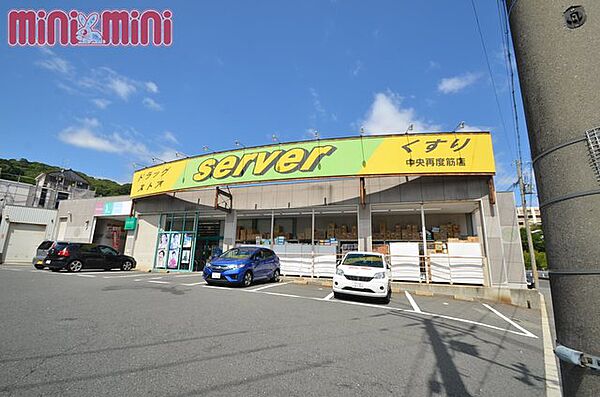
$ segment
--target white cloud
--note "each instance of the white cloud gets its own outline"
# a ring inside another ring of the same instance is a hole
[[[164,107],[152,99],[147,97],[143,99],[142,103],[148,108],[152,110],[158,111],[162,111]]]
[[[315,89],[311,87],[309,89],[313,102],[313,106],[316,112],[322,115],[324,115],[326,112],[321,103],[319,95]]]
[[[357,60],[354,65],[352,72],[353,77],[354,76],[357,76],[363,69],[363,65],[362,61],[358,60]]]
[[[107,87],[116,94],[123,100],[127,100],[130,95],[136,91],[136,87],[126,79],[124,79],[118,76],[110,76],[108,79],[108,83]]]
[[[76,123],[64,129],[58,133],[58,138],[65,143],[79,148],[120,155],[131,161],[139,161],[148,164],[152,163],[154,158],[166,161],[170,161],[182,156],[168,144],[160,144],[155,147],[149,148],[143,141],[139,134],[130,128],[123,128],[119,127],[116,131],[109,132],[104,129],[101,122],[95,118],[85,118],[81,119],[76,119]],[[176,143],[176,136],[167,130],[163,135],[171,143]]]
[[[178,153],[175,149],[167,148],[166,149],[156,155],[155,158],[163,161],[168,162],[180,158],[179,155],[179,151]]]
[[[511,165],[508,165],[502,161],[498,159],[496,162],[496,175],[494,179],[498,190],[505,190],[509,189],[517,180],[516,171]]]
[[[96,99],[92,99],[92,103],[100,109],[105,109],[112,103],[109,100],[100,98],[94,98]]]
[[[52,50],[42,47],[41,51],[44,55],[43,59],[36,62],[36,65],[51,71],[56,72],[63,75],[68,75],[74,71],[74,67],[66,60],[56,55]]]
[[[413,132],[421,132],[439,130],[440,126],[429,123],[417,117],[416,112],[413,108],[403,108],[402,105],[403,98],[397,94],[390,91],[382,92],[376,94],[373,102],[370,108],[361,124],[367,134],[373,134],[403,133],[408,130],[409,125],[413,124]]]
[[[481,126],[474,126],[466,124],[461,128],[457,128],[456,131],[459,132],[473,132],[490,131],[490,129],[489,127]]]
[[[58,74],[61,79],[56,84],[66,92],[73,95],[81,95],[93,97],[100,95],[119,98],[120,99],[126,101],[134,94],[145,91],[155,94],[159,92],[158,84],[151,81],[143,82],[120,74],[108,67],[95,67],[84,73],[75,73],[75,68],[67,61],[59,57],[50,49],[45,48],[40,51],[44,54],[44,58],[36,62],[37,65]],[[111,103],[104,99],[100,100],[92,99],[92,102],[98,107],[103,109]],[[146,101],[146,105],[154,110],[158,110],[163,107],[155,101],[151,102]]]
[[[159,91],[157,84],[151,81],[149,81],[145,83],[145,86],[148,92],[154,93],[158,93]]]
[[[86,118],[82,119],[78,119],[76,124],[70,126],[59,132],[58,136],[61,141],[70,145],[82,148],[103,152],[132,155],[137,158],[142,159],[149,159],[152,155],[146,146],[138,141],[117,132],[106,134],[99,131],[101,124],[96,118]]]
[[[427,71],[435,70],[440,68],[440,64],[438,62],[431,60],[430,60],[428,64]]]
[[[167,141],[168,141],[174,144],[178,144],[179,142],[175,135],[170,131],[165,131],[163,134],[163,138]]]
[[[445,94],[451,94],[459,92],[469,86],[475,83],[481,76],[480,74],[468,73],[460,76],[456,76],[448,78],[443,78],[438,85],[438,91],[439,91]]]

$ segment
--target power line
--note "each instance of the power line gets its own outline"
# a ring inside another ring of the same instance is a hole
[[[480,39],[485,58],[488,71],[492,84],[494,95],[500,118],[503,128],[504,133],[507,134],[507,130],[501,106],[494,77],[487,49],[482,31],[481,26],[475,4],[474,0],[471,0],[471,4],[473,9],[476,25]],[[512,152],[514,150],[509,139],[507,141]]]
[[[505,11],[506,9],[504,4],[498,3],[499,13],[503,35],[504,54],[506,58],[506,65],[509,76],[508,77],[510,87],[512,106],[512,110],[515,126],[515,131],[518,155],[518,159],[522,162],[522,156],[521,137],[519,125],[519,121],[515,91],[514,76],[514,71],[512,61],[511,50],[509,44],[509,37],[508,16]],[[498,0],[498,2],[504,3],[505,0]]]
[[[511,139],[509,138],[508,131],[503,113],[501,104],[499,98],[498,91],[494,77],[489,56],[482,31],[480,22],[476,7],[474,0],[471,0],[472,7],[477,29],[481,43],[486,62],[487,68],[494,92],[494,96],[498,111],[504,134],[511,153],[515,154],[515,149],[511,142]]]

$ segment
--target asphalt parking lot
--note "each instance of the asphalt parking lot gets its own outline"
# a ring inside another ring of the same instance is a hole
[[[199,274],[164,274],[114,271],[110,272],[53,273],[22,266],[0,266],[0,395],[192,395],[303,396],[392,395],[396,396],[433,395],[472,396],[545,395],[544,364],[539,311],[498,304],[395,293],[389,305],[360,299],[336,300],[328,288],[287,282],[254,285],[247,289],[206,286]]]

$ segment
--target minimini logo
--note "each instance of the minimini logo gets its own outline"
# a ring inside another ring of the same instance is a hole
[[[86,13],[75,10],[68,11],[56,10],[47,12],[43,10],[11,10],[8,14],[8,42],[10,46],[52,46],[58,44],[65,46],[136,46],[141,45],[168,46],[172,45],[172,19],[173,13],[169,10],[160,11],[150,10],[141,11],[135,10],[105,10],[100,13],[96,12]]]

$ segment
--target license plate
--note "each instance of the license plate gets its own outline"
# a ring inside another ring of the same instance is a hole
[[[216,279],[220,279],[221,277],[221,273],[214,273],[214,271],[211,275],[211,278]]]
[[[37,263],[37,264],[41,264],[44,262],[42,260],[38,260]]]
[[[46,264],[50,264],[51,262],[51,260],[46,260],[45,262]]]
[[[353,284],[352,282],[352,287],[355,288],[364,288],[364,284],[360,282],[354,282]]]

